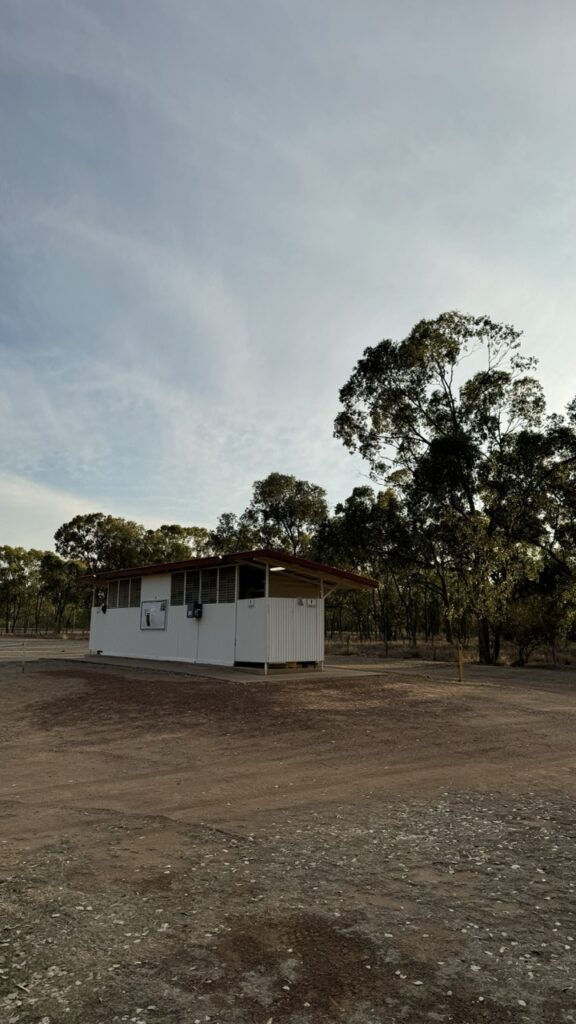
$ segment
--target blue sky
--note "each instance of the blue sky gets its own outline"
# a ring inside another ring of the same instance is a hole
[[[339,390],[365,346],[385,337],[403,337],[418,319],[456,308],[510,322],[524,331],[524,351],[537,355],[550,409],[559,409],[576,394],[573,324],[575,319],[575,97],[576,7],[570,2],[421,0],[49,0],[3,0],[0,12],[0,527],[0,543],[49,546],[56,527],[76,513],[99,510],[144,521],[213,524],[221,511],[244,509],[254,481],[277,469],[324,485],[333,504],[365,480],[367,468],[331,437]]]

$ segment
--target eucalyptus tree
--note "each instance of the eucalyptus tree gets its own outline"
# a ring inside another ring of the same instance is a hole
[[[226,511],[219,516],[216,526],[209,534],[211,546],[215,554],[221,555],[241,551],[246,551],[261,546],[263,542],[260,533],[252,520],[245,511],[241,516]]]
[[[212,553],[209,530],[202,527],[165,524],[155,529],[147,529],[140,523],[101,513],[92,513],[77,516],[57,529],[54,540],[56,552],[65,559],[83,563],[90,572],[105,569],[119,569],[148,563],[152,564],[180,560]]]
[[[294,555],[307,553],[315,532],[328,513],[325,490],[318,485],[299,479],[292,475],[272,472],[265,479],[254,482],[251,502],[246,511],[247,517],[267,546],[284,548]]]
[[[210,555],[213,550],[210,538],[210,532],[207,528],[192,526],[183,526],[176,524],[165,524],[155,529],[146,530],[141,540],[139,560],[143,563],[156,563],[171,562]]]
[[[0,549],[0,621],[5,632],[13,632],[17,628],[27,629],[37,621],[41,599],[40,570],[42,551],[4,545]]]
[[[223,553],[247,549],[258,546],[281,548],[293,554],[303,555],[309,552],[316,532],[328,514],[325,489],[317,485],[288,474],[272,472],[265,479],[254,481],[251,501],[242,514],[225,513],[220,516],[216,528],[211,534],[211,541],[216,552]]]
[[[91,595],[87,588],[79,586],[78,579],[86,570],[85,563],[63,559],[52,551],[43,552],[40,565],[41,595],[50,602],[54,629],[59,633],[67,616],[78,625],[87,626],[88,612]]]
[[[414,640],[418,621],[418,596],[414,593],[412,566],[412,540],[407,528],[407,517],[397,494],[390,488],[376,493],[373,488],[365,485],[354,488],[350,496],[335,507],[333,516],[326,518],[317,530],[313,551],[317,558],[377,578],[381,586],[370,594],[349,592],[335,595],[332,601],[337,605],[340,622],[347,616],[340,614],[350,611],[357,632],[369,632],[366,627],[359,628],[363,616],[372,619],[381,638],[387,643],[400,619],[404,620],[401,628]]]
[[[56,552],[64,559],[82,562],[91,572],[105,569],[119,569],[136,565],[141,561],[143,542],[145,531],[143,526],[135,522],[101,513],[90,513],[77,516],[60,526],[54,536]]]
[[[541,542],[543,523],[537,513],[534,531],[514,521],[514,511],[528,484],[527,467],[514,461],[520,438],[536,435],[542,430],[545,405],[542,387],[534,375],[535,360],[520,356],[520,334],[511,326],[494,322],[488,317],[449,312],[433,320],[421,320],[400,343],[387,339],[366,349],[340,394],[342,406],[335,423],[335,433],[351,451],[357,451],[367,459],[374,477],[393,481],[408,511],[419,550],[416,560],[433,572],[442,601],[449,638],[461,643],[466,634],[467,615],[472,612],[478,620],[480,661],[496,660],[503,607],[511,593],[518,573],[531,563],[533,542]],[[480,365],[466,380],[462,374],[469,358]],[[512,461],[518,475],[513,489],[508,475]]]

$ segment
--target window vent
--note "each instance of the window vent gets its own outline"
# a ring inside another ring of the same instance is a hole
[[[130,582],[130,608],[139,608],[141,601],[141,578],[133,578]]]
[[[171,597],[170,602],[172,606],[177,605],[184,605],[184,589],[185,573],[181,572],[172,574],[171,581]]]
[[[203,604],[217,603],[218,579],[218,569],[209,569],[202,571],[201,589],[202,595],[201,599]]]
[[[190,571],[186,573],[186,588],[185,592],[186,596],[185,601],[187,605],[193,604],[200,601],[200,571]]]
[[[236,598],[236,571],[235,567],[227,567],[219,569],[219,584],[218,599],[219,603],[233,603]]]

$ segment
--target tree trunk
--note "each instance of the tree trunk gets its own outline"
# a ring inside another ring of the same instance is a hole
[[[500,628],[495,628],[493,635],[493,650],[494,664],[498,663],[500,652],[501,636],[501,632]]]
[[[490,646],[489,627],[488,622],[484,619],[480,619],[478,623],[478,654],[480,664],[490,664]]]
[[[457,653],[458,674],[460,683],[464,683],[464,650],[461,644],[458,644]]]
[[[490,629],[490,625],[487,619],[481,618],[478,624],[478,643],[479,661],[481,664],[490,665],[495,664],[499,654],[500,644],[500,636],[499,631],[495,631],[493,636]]]

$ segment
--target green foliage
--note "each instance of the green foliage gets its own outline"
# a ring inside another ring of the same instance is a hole
[[[33,549],[29,550],[19,547],[5,546],[0,547],[0,604],[3,615],[3,627],[6,632],[12,631],[20,618],[29,619],[33,613],[30,600],[30,593],[37,584],[41,557],[41,552]]]
[[[67,562],[54,553],[5,546],[0,548],[0,611],[2,628],[7,632],[13,632],[16,628],[36,632],[44,628],[61,629],[65,620],[72,619],[81,627],[87,620],[87,595],[85,590],[78,587],[78,576],[86,569],[82,563]]]
[[[150,564],[179,561],[195,557],[202,557],[212,554],[212,546],[208,529],[194,526],[186,527],[175,524],[161,526],[155,530],[146,530],[141,541],[138,557],[139,564]]]
[[[542,558],[553,558],[570,572],[566,552],[576,539],[568,509],[576,494],[574,475],[576,405],[570,408],[568,421],[554,416],[545,421],[545,402],[540,384],[534,376],[535,361],[519,355],[519,334],[512,326],[497,324],[486,316],[474,317],[454,312],[417,324],[407,338],[398,343],[388,340],[366,350],[340,394],[342,408],[336,420],[335,433],[350,450],[360,452],[368,461],[373,473],[393,483],[406,518],[414,575],[435,591],[442,603],[447,635],[461,646],[467,639],[472,615],[478,625],[480,659],[487,662],[497,658],[498,638],[517,583],[540,571]],[[485,365],[467,379],[463,379],[464,361],[471,357]]]
[[[77,516],[60,527],[55,533],[55,546],[57,553],[64,558],[83,562],[89,571],[93,572],[104,569],[117,569],[138,565],[141,556],[145,531],[140,524],[100,513],[93,513]]]
[[[465,494],[473,482],[474,454],[486,453],[513,430],[538,423],[544,410],[544,401],[539,383],[527,373],[534,368],[534,360],[523,359],[518,353],[520,335],[510,326],[496,324],[487,317],[474,317],[452,312],[443,314],[434,321],[420,321],[406,339],[398,343],[386,339],[373,348],[367,348],[346,385],[339,391],[342,407],[335,424],[335,434],[352,450],[361,452],[376,474],[386,474],[391,465],[412,470],[431,443],[439,439],[460,441],[466,457],[462,465],[457,459],[454,465],[460,468],[459,483]],[[483,353],[486,366],[461,387],[457,387],[457,372],[463,360]]]
[[[60,527],[55,534],[55,549],[63,558],[82,562],[88,570],[94,572],[105,569],[118,569],[140,565],[176,561],[211,553],[212,549],[209,531],[201,527],[173,525],[163,525],[155,530],[146,530],[141,524],[100,513],[92,513],[85,515],[80,515]]]
[[[293,554],[305,554],[310,549],[315,532],[327,516],[326,494],[323,488],[290,475],[273,472],[267,478],[254,482],[251,502],[240,518],[229,512],[221,516],[211,538],[215,550],[219,553],[249,549],[255,547],[270,547],[284,549]]]
[[[84,612],[84,621],[86,618],[86,611],[88,607],[90,594],[85,588],[79,587],[78,581],[80,576],[87,570],[84,563],[72,560],[68,561],[51,552],[45,552],[42,556],[40,566],[40,582],[41,592],[51,603],[54,619],[54,626],[57,631],[61,630],[66,611],[72,609],[78,612]],[[81,624],[81,614],[78,618],[78,623]]]
[[[210,532],[210,543],[215,554],[225,554],[234,552],[250,550],[262,546],[262,539],[257,529],[246,512],[240,516],[230,513],[223,513],[219,518],[215,529]]]
[[[313,532],[327,515],[326,493],[320,486],[298,479],[294,476],[273,472],[263,480],[254,482],[253,496],[247,512],[249,518],[265,546],[283,548],[294,554],[304,554],[308,550]]]

